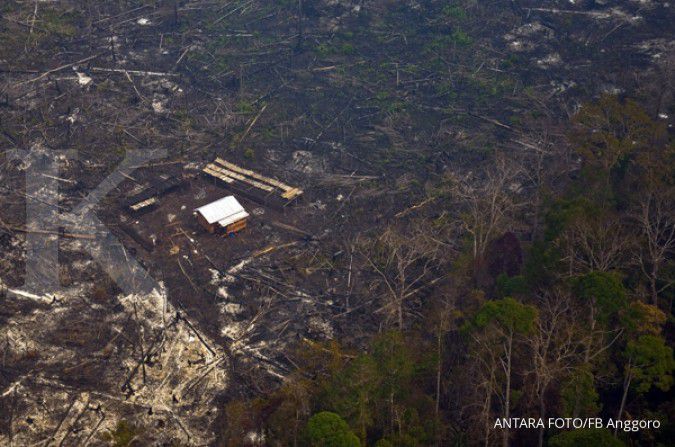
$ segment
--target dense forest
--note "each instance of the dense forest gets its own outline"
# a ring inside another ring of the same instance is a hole
[[[662,1],[396,0],[96,0],[6,1],[0,5],[0,196],[2,307],[0,311],[0,445],[61,441],[61,445],[94,445],[351,446],[668,446],[675,437],[673,300],[675,296],[675,161],[673,78],[675,59],[673,6]],[[154,212],[143,225],[155,238],[144,252],[139,236],[122,239],[132,255],[167,287],[162,313],[149,308],[155,295],[133,301],[98,267],[83,260],[74,241],[62,248],[67,291],[60,295],[10,294],[21,287],[25,239],[23,166],[7,154],[37,147],[42,155],[62,150],[78,152],[78,159],[63,169],[58,207],[70,208],[133,151],[164,150],[165,158],[142,171],[122,174],[132,186],[115,189],[97,211],[102,221],[116,230],[131,226],[115,205],[163,168],[167,177],[188,178],[190,199],[203,200],[205,189],[187,169],[221,156],[303,187],[306,202],[284,212],[282,225],[270,210],[256,212],[261,224],[224,245],[184,226],[187,251],[172,239],[174,219],[190,222],[188,204]],[[512,418],[597,418],[604,420],[603,428],[495,426]],[[659,428],[606,427],[609,420],[659,421]],[[192,349],[185,340],[203,342],[205,354]],[[206,246],[217,254],[189,257]]]

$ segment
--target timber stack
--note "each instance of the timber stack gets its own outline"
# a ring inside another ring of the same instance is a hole
[[[267,177],[229,162],[217,156],[214,161],[205,166],[202,171],[207,176],[234,193],[266,206],[282,208],[295,203],[304,192],[300,189],[286,184],[273,178]]]

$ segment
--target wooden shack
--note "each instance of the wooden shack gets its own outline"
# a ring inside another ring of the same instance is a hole
[[[245,228],[249,215],[234,196],[227,196],[198,208],[195,211],[198,220],[203,227],[211,233],[223,230],[227,234],[237,233]]]

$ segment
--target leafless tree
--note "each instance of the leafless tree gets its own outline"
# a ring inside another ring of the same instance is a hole
[[[488,245],[494,237],[507,229],[518,209],[524,204],[518,195],[522,170],[518,165],[507,159],[502,155],[497,155],[492,166],[477,175],[470,175],[464,178],[456,178],[452,180],[451,192],[460,210],[460,217],[464,230],[471,236],[471,253],[474,260],[479,260],[484,256]]]
[[[626,224],[611,216],[605,219],[594,216],[590,218],[576,218],[563,233],[558,243],[565,254],[563,259],[568,265],[568,274],[572,275],[594,271],[607,271],[618,268],[619,265],[625,265],[622,261],[626,260],[627,254],[633,246],[634,239],[628,230]]]
[[[652,304],[658,306],[659,294],[672,285],[674,280],[668,280],[661,286],[661,269],[675,248],[675,213],[673,209],[672,193],[663,192],[658,194],[649,190],[643,196],[638,206],[635,216],[643,241],[637,255],[639,264],[643,273],[647,277]]]
[[[368,265],[379,279],[377,284],[384,287],[385,304],[381,309],[386,313],[388,321],[395,320],[399,329],[405,328],[406,303],[414,299],[423,288],[433,284],[440,279],[434,272],[434,266],[438,264],[439,254],[439,246],[427,236],[422,224],[413,224],[411,231],[404,233],[392,227],[387,228],[382,234],[373,241],[360,244],[360,252]]]
[[[490,445],[491,436],[494,432],[494,409],[496,401],[501,409],[500,418],[509,419],[512,404],[511,402],[514,347],[522,342],[521,338],[511,331],[495,326],[491,330],[481,333],[474,334],[472,338],[473,346],[471,350],[475,370],[474,375],[475,385],[481,399],[480,412],[480,417],[483,427],[483,442],[486,447]],[[509,433],[506,429],[502,434],[502,446],[508,446],[509,440]]]
[[[539,417],[543,419],[547,416],[546,396],[551,384],[556,382],[569,373],[577,359],[578,346],[577,333],[574,322],[570,319],[570,304],[571,298],[565,291],[555,290],[551,292],[545,292],[541,298],[539,318],[536,323],[536,329],[528,339],[533,357],[532,362],[532,369],[529,374],[533,379],[530,383],[532,390],[532,398],[538,408]],[[541,428],[538,434],[538,447],[543,446],[545,429]]]
[[[554,190],[566,175],[571,171],[578,169],[578,156],[573,156],[568,144],[560,138],[556,132],[558,124],[549,119],[543,122],[532,123],[532,129],[511,140],[518,145],[514,147],[515,161],[520,164],[523,178],[531,190],[531,204],[528,208],[529,217],[532,229],[532,234],[535,238],[540,234],[542,221],[541,216],[543,197],[544,192]]]

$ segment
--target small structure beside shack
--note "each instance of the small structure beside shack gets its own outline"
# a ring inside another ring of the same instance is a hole
[[[129,211],[133,213],[138,213],[148,211],[159,205],[159,197],[175,190],[183,184],[183,180],[179,178],[171,177],[157,179],[148,187],[139,193],[128,198],[124,201],[123,206]]]
[[[242,230],[246,227],[247,219],[249,215],[234,196],[227,196],[198,208],[195,211],[200,224],[210,233],[214,233],[222,229],[228,234],[235,233]]]

